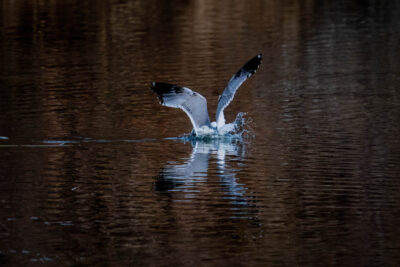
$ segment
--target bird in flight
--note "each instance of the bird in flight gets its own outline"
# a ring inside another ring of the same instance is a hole
[[[225,123],[224,110],[232,101],[236,92],[241,85],[245,81],[255,73],[262,61],[262,55],[261,53],[251,59],[245,64],[241,68],[230,80],[223,92],[219,97],[215,123],[210,121],[207,108],[207,99],[200,94],[188,88],[162,82],[153,82],[151,86],[152,91],[156,93],[161,105],[169,107],[178,108],[182,109],[188,116],[193,126],[193,134],[197,136],[212,134],[216,133],[222,135],[232,131],[235,127],[233,123],[227,124]]]

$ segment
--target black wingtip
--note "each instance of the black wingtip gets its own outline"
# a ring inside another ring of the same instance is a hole
[[[254,73],[259,67],[262,61],[262,55],[260,52],[259,54],[248,61],[243,67],[244,70]]]
[[[156,82],[152,81],[154,82],[151,82],[151,90],[155,93],[156,93],[158,98],[160,102],[160,104],[163,104],[164,102],[163,98],[164,90],[161,89],[165,87],[162,86],[162,83]]]
[[[164,104],[164,95],[175,94],[179,94],[184,92],[184,88],[179,86],[167,83],[161,82],[152,82],[151,85],[151,90],[156,93],[159,99],[161,104]]]
[[[161,94],[165,94],[172,93],[178,94],[183,92],[184,91],[183,87],[167,83],[161,82],[152,82],[151,87],[151,88],[155,93],[163,95]]]
[[[243,74],[244,73],[246,73],[248,76],[249,77],[255,73],[259,67],[262,61],[262,53],[260,53],[254,57],[247,62],[239,71],[236,75],[237,76],[239,76]]]

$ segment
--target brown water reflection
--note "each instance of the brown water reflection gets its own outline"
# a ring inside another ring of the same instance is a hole
[[[5,0],[0,7],[0,264],[9,265],[49,264],[76,265],[304,265],[397,266],[400,262],[399,232],[400,214],[399,173],[400,147],[398,139],[400,131],[399,89],[400,85],[399,47],[400,5],[392,1],[304,1],[262,1],[235,3],[228,1],[55,1],[30,1],[18,2]],[[161,107],[148,85],[154,80],[180,84],[201,92],[208,100],[210,116],[214,117],[218,96],[233,73],[247,60],[261,51],[265,61],[258,72],[241,88],[226,112],[227,121],[233,121],[238,111],[247,112],[255,137],[247,142],[183,142],[179,139],[164,139],[190,132],[191,126],[183,111]]]

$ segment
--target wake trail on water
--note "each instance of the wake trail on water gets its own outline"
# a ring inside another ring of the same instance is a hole
[[[195,136],[193,133],[188,133],[177,137],[155,138],[131,139],[98,139],[83,137],[72,138],[72,140],[48,140],[34,141],[29,144],[12,144],[10,138],[1,136],[1,140],[5,143],[0,143],[0,147],[49,147],[70,146],[88,143],[99,143],[97,144],[106,143],[134,143],[157,142],[165,140],[170,140],[184,142],[204,142],[208,143],[217,142],[247,142],[254,137],[253,131],[251,127],[251,119],[245,117],[246,113],[241,112],[238,113],[234,122],[227,124],[219,131],[216,130],[210,133]]]

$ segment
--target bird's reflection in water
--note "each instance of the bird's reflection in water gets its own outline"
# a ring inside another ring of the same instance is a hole
[[[194,201],[193,199],[197,197],[204,197],[200,194],[209,194],[218,193],[220,198],[224,201],[230,202],[231,208],[238,211],[249,204],[248,196],[246,198],[246,185],[239,182],[236,176],[240,170],[240,167],[245,157],[245,144],[241,142],[229,140],[209,140],[207,141],[198,141],[192,142],[192,151],[190,157],[183,163],[170,162],[166,163],[156,178],[155,185],[155,190],[159,192],[166,192],[170,193],[174,192],[183,194],[177,201],[183,201],[187,200]],[[214,176],[219,177],[216,184]],[[206,188],[204,191],[204,183]]]

